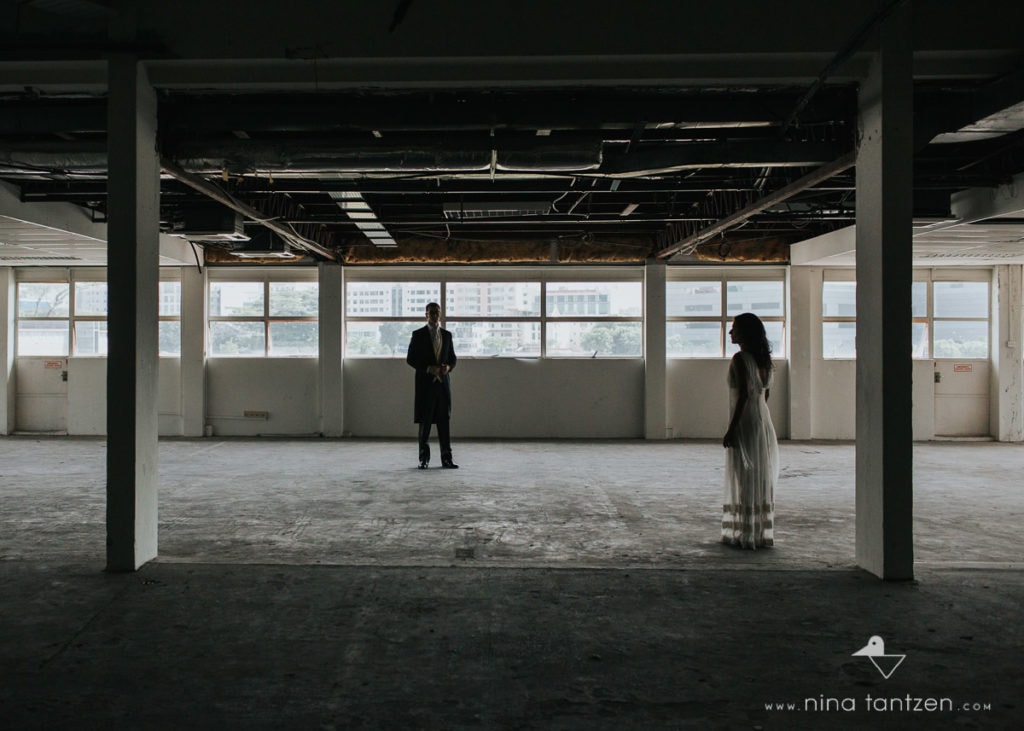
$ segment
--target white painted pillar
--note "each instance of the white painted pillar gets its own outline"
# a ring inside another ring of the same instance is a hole
[[[157,555],[158,380],[159,164],[156,148],[157,100],[143,65],[132,54],[114,54],[109,61],[108,138],[108,228],[109,348],[107,364],[107,569],[111,571],[133,571]]]
[[[994,385],[993,433],[999,441],[1017,442],[1024,441],[1024,359],[1022,355],[1022,339],[1024,335],[1024,314],[1022,310],[1022,289],[1024,285],[1024,268],[1020,265],[1003,265],[995,268],[993,294],[995,302],[993,323]]]
[[[662,260],[645,264],[644,354],[645,360],[644,390],[645,394],[645,438],[649,440],[665,440],[668,436],[666,400],[667,395],[666,358],[666,265]]]
[[[856,374],[856,557],[858,565],[886,580],[913,579],[912,487],[912,375],[911,340],[912,235],[912,100],[911,3],[895,9],[879,28],[880,44],[859,94],[860,139],[856,170],[857,361]]]
[[[343,372],[344,292],[344,268],[338,264],[320,263],[319,268],[319,390],[321,421],[320,430],[324,437],[338,437],[344,434],[344,395]]]
[[[181,267],[182,302],[181,309],[181,408],[184,436],[199,437],[204,435],[206,394],[205,382],[206,282],[206,270],[190,267]]]
[[[788,314],[790,333],[789,366],[789,414],[790,438],[794,440],[807,440],[813,438],[812,381],[815,356],[814,343],[819,341],[814,336],[816,326],[820,332],[821,290],[821,269],[797,266],[789,268],[789,291],[790,295]]]
[[[14,355],[16,300],[16,287],[15,270],[11,267],[0,267],[0,435],[8,435],[13,432],[15,421],[16,387],[14,372]]]

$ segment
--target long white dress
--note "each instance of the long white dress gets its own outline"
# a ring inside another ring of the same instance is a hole
[[[771,386],[772,376],[769,370],[768,383],[763,383],[753,354],[740,351],[746,378],[747,403],[736,424],[735,435],[735,446],[727,449],[725,489],[722,526],[722,542],[750,549],[772,546],[774,542],[774,495],[779,467],[779,456],[777,438],[765,397],[765,390]],[[737,367],[730,363],[729,376],[730,398],[730,418],[738,401]]]

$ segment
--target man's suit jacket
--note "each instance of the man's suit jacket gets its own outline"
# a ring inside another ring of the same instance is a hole
[[[439,383],[427,370],[431,366],[447,364],[450,369],[454,369],[457,361],[450,332],[441,328],[442,345],[439,359],[435,354],[428,325],[412,332],[407,355],[407,363],[415,369],[415,387],[414,422],[419,423],[436,419],[439,408],[443,416],[450,417],[451,409],[451,399],[450,380],[448,374],[442,375]],[[438,403],[442,398],[444,403]]]

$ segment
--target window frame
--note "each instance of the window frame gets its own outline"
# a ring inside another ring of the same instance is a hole
[[[782,292],[781,301],[782,315],[757,315],[765,323],[781,323],[782,331],[777,350],[782,352],[773,352],[773,358],[784,360],[788,359],[789,320],[789,282],[786,268],[770,267],[724,269],[719,268],[688,267],[677,271],[670,271],[666,281],[665,325],[666,331],[666,358],[674,360],[704,360],[729,359],[733,355],[729,351],[728,332],[729,326],[737,314],[728,311],[729,284],[739,282],[776,282],[781,284]],[[673,315],[668,313],[668,290],[671,283],[706,282],[718,284],[720,288],[719,315]],[[669,326],[673,323],[711,323],[719,325],[719,353],[714,355],[670,354],[667,343]]]
[[[344,316],[343,357],[361,359],[385,358],[389,359],[402,357],[401,353],[387,354],[355,354],[349,351],[349,323],[370,322],[399,322],[425,324],[425,314],[392,316],[372,315],[350,315],[348,311],[349,289],[350,284],[420,282],[438,285],[443,326],[448,329],[459,323],[485,322],[538,323],[539,347],[537,353],[459,354],[459,358],[498,358],[531,360],[542,359],[591,359],[594,355],[549,355],[547,344],[548,323],[591,322],[599,323],[636,322],[643,328],[645,312],[644,275],[640,268],[613,267],[569,267],[552,271],[539,267],[476,267],[469,269],[448,267],[443,269],[410,267],[400,269],[350,271],[346,277],[343,298]],[[547,310],[547,284],[580,283],[604,283],[635,282],[640,286],[640,314],[636,316],[549,316]],[[467,283],[510,284],[539,283],[539,314],[527,316],[448,316],[448,285]],[[644,357],[644,343],[641,335],[641,353],[637,355],[596,355],[597,358],[624,359]]]
[[[106,273],[104,268],[62,268],[41,267],[17,273],[15,288],[16,305],[14,315],[15,353],[17,357],[62,358],[106,358],[109,352],[80,353],[77,324],[86,322],[105,323],[109,322],[109,288],[107,298],[107,314],[78,314],[78,284],[101,283],[108,288]],[[18,303],[22,284],[49,284],[66,285],[68,289],[67,314],[53,317],[31,316],[21,316]],[[21,323],[33,321],[48,322],[61,321],[67,323],[66,352],[60,354],[28,355],[21,353],[20,335]],[[180,282],[180,272],[174,267],[161,267],[159,282],[172,281]],[[158,320],[163,321],[181,321],[181,315],[158,315]],[[173,355],[162,354],[158,357],[180,357],[180,338],[179,334],[179,354]]]
[[[992,301],[992,271],[981,269],[956,269],[914,268],[912,278],[913,283],[923,282],[926,286],[926,311],[924,316],[912,316],[912,325],[921,324],[926,328],[928,353],[922,355],[912,355],[912,360],[986,360],[992,357],[992,343],[991,330],[993,306]],[[987,284],[987,316],[983,318],[961,317],[938,317],[934,315],[935,307],[934,284],[944,282],[972,282]],[[939,356],[935,354],[935,322],[984,322],[988,327],[987,356]],[[824,294],[824,285],[829,282],[856,282],[855,269],[825,269],[822,273],[822,290],[819,297],[818,307],[820,311]],[[824,354],[824,339],[819,328],[820,345],[817,358],[831,361],[856,360],[856,354],[852,357],[829,357]],[[822,328],[826,322],[850,322],[856,324],[856,314],[852,316],[821,316],[820,320]]]
[[[206,357],[218,359],[243,358],[247,359],[258,358],[319,358],[319,337],[313,353],[281,354],[272,353],[271,325],[282,323],[314,323],[319,329],[319,279],[317,270],[291,269],[284,271],[270,271],[263,269],[243,268],[237,269],[209,270],[206,284],[205,329]],[[226,283],[250,283],[262,285],[262,315],[213,315],[210,310],[212,288],[216,285]],[[213,324],[218,322],[261,323],[263,331],[263,353],[238,353],[226,354],[215,353],[213,349]],[[318,293],[316,315],[270,315],[271,300],[270,296],[271,284],[303,283],[316,285]]]

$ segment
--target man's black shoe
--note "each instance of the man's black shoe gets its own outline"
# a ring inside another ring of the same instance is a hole
[[[428,467],[428,462],[426,461],[421,461],[418,466],[419,469],[427,469]]]
[[[442,461],[442,467],[449,469],[457,469],[460,467],[450,459]]]

